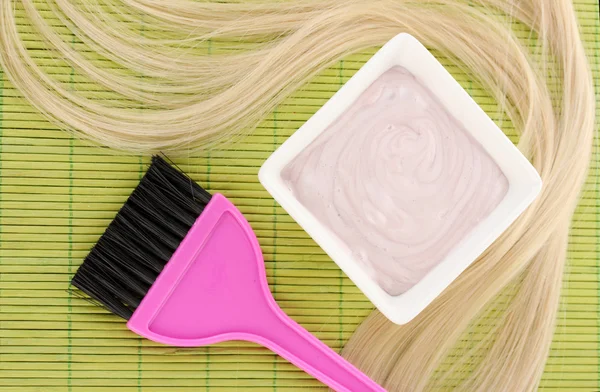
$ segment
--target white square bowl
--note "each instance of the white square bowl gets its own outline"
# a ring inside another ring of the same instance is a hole
[[[388,42],[314,115],[272,154],[262,166],[259,173],[259,180],[280,205],[286,210],[338,265],[357,286],[388,319],[397,324],[403,324],[410,321],[430,303],[480,255],[533,201],[540,191],[542,184],[539,175],[530,163],[434,56],[415,37],[402,33]],[[508,193],[487,218],[483,219],[449,254],[420,281],[406,292],[393,296],[384,291],[364,270],[362,266],[352,255],[347,246],[294,197],[282,179],[281,172],[295,157],[326,129],[377,79],[385,72],[395,66],[402,66],[410,72],[436,96],[442,104],[484,148],[504,173],[509,183]]]

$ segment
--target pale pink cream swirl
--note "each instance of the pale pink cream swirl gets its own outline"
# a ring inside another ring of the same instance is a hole
[[[394,67],[380,77],[325,131],[284,168],[282,178],[297,199],[326,227],[344,243],[369,274],[389,294],[398,295],[410,289],[434,267],[484,218],[498,205],[508,191],[508,181],[498,166],[482,147],[442,105],[425,86],[403,67]]]

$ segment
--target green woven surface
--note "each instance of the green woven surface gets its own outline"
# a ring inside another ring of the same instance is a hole
[[[148,158],[114,155],[105,149],[89,146],[56,129],[24,101],[0,70],[0,391],[28,392],[109,391],[121,392],[269,390],[292,391],[302,388],[323,390],[319,383],[268,351],[248,343],[226,343],[207,348],[183,349],[166,347],[141,339],[127,330],[122,320],[70,295],[66,290],[75,270],[139,180],[148,163]],[[257,170],[266,157],[318,109],[369,57],[372,52],[348,57],[321,74],[268,117],[251,136],[240,143],[207,156],[178,159],[181,168],[209,190],[222,192],[236,203],[255,229],[265,256],[269,283],[277,301],[288,314],[337,351],[373,307],[338,268],[266,193],[257,180]],[[593,169],[574,223],[570,244],[569,263],[558,328],[542,384],[542,390],[600,390],[600,208],[597,169],[599,165],[598,145],[596,140]],[[597,0],[575,0],[597,85],[600,89],[600,32]],[[489,98],[454,67],[447,67],[496,121],[499,114]],[[82,92],[89,88],[70,68],[57,66],[56,75]],[[30,48],[43,47],[30,28],[21,26]],[[45,50],[36,50],[40,62],[44,62]],[[209,44],[207,52],[219,49],[217,44]],[[513,131],[503,122],[503,129],[513,137]]]

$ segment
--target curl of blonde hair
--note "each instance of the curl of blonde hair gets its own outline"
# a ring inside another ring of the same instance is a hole
[[[449,388],[468,391],[532,391],[537,388],[549,350],[558,309],[570,223],[588,169],[594,129],[595,106],[593,85],[571,0],[353,0],[318,0],[199,2],[184,0],[47,0],[47,5],[90,51],[101,55],[104,61],[93,60],[62,39],[31,0],[5,0],[0,3],[0,63],[9,79],[34,106],[63,128],[107,146],[130,152],[178,151],[199,149],[249,130],[285,98],[318,71],[347,54],[382,44],[400,32],[407,32],[451,58],[481,84],[500,102],[520,134],[519,149],[533,161],[545,185],[536,203],[418,318],[404,326],[393,325],[376,310],[362,323],[342,354],[391,391],[416,391]],[[101,100],[67,88],[36,64],[19,34],[15,6],[18,2],[31,25],[43,36],[49,48],[88,79],[103,87],[115,99]],[[480,338],[452,359],[450,366],[441,366],[472,326],[484,319],[494,321]],[[208,56],[193,49],[205,40],[237,37],[240,45],[230,52]],[[537,40],[537,53],[532,54],[506,23],[515,20],[529,27]],[[134,24],[142,16],[154,29],[142,35]],[[499,312],[496,300],[502,293],[504,302]]]

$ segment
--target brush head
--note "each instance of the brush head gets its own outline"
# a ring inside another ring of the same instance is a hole
[[[160,273],[205,207],[211,199],[211,195],[182,172],[173,167],[160,157],[154,156],[147,172],[86,258],[72,279],[71,284],[92,298],[93,302],[128,320],[136,309]]]

